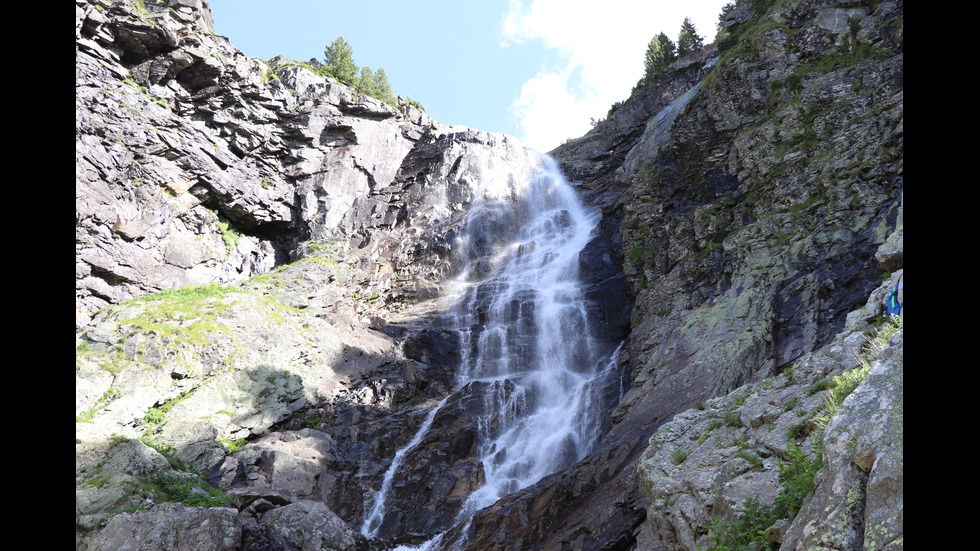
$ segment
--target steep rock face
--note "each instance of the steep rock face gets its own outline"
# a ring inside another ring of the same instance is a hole
[[[152,502],[176,495],[174,479],[203,496],[215,488],[225,491],[224,503],[248,512],[247,521],[235,525],[250,540],[288,547],[305,545],[261,518],[264,513],[300,503],[323,518],[338,512],[356,533],[366,496],[376,491],[391,456],[412,437],[433,398],[446,396],[452,385],[455,356],[452,335],[430,325],[441,283],[455,269],[454,228],[493,152],[521,147],[502,136],[440,125],[405,103],[396,109],[326,79],[301,64],[278,58],[267,62],[247,58],[214,33],[206,1],[145,2],[145,13],[128,2],[76,2],[76,327],[76,518],[79,546],[112,547],[110,535],[92,539],[120,510],[149,509],[113,521],[135,533],[195,512],[157,513]],[[131,449],[151,467],[105,459]],[[438,459],[430,472],[453,467]]]
[[[901,269],[900,253],[881,263],[874,255],[900,228],[903,175],[903,99],[902,2],[873,2],[858,6],[803,2],[781,3],[766,13],[753,13],[748,3],[736,5],[726,20],[735,45],[678,61],[652,83],[638,87],[631,98],[587,135],[552,152],[608,220],[621,219],[621,244],[609,252],[620,255],[634,304],[628,352],[633,384],[613,414],[612,425],[593,457],[489,508],[475,519],[470,532],[447,539],[469,542],[468,548],[620,549],[629,547],[694,549],[676,535],[688,527],[703,535],[712,508],[703,501],[683,513],[700,519],[684,529],[648,530],[642,519],[659,517],[660,502],[648,503],[637,490],[635,466],[655,429],[679,412],[781,373],[806,354],[830,345],[843,328],[847,314],[862,305],[879,283],[883,271]],[[746,483],[743,495],[772,495],[746,479],[731,484]],[[824,376],[841,369],[829,359],[819,369]]]
[[[340,242],[357,250],[353,258],[370,264],[375,280],[363,285],[368,293],[391,290],[396,270],[391,264],[416,251],[398,249],[415,243],[392,232],[385,241],[369,242],[369,234],[433,214],[412,211],[425,203],[417,191],[409,202],[400,200],[404,187],[393,182],[416,143],[434,141],[448,131],[413,107],[403,105],[403,112],[319,76],[297,63],[277,58],[268,63],[245,57],[224,38],[214,35],[206,2],[190,1],[175,3],[146,2],[148,13],[137,13],[128,2],[77,2],[76,7],[76,327],[83,327],[98,308],[157,290],[189,284],[238,281],[293,259],[301,241]]]
[[[189,501],[234,506],[245,514],[232,547],[247,542],[303,547],[276,518],[295,518],[290,506],[325,519],[338,514],[358,544],[368,496],[376,493],[396,451],[409,441],[432,406],[451,390],[456,356],[454,336],[434,323],[443,281],[457,269],[455,234],[475,189],[487,172],[505,168],[522,147],[507,137],[439,125],[414,108],[395,109],[329,81],[291,60],[252,61],[211,32],[210,13],[205,2],[147,3],[148,12],[139,14],[129,2],[78,2],[76,6],[76,247],[76,352],[76,522],[79,546],[112,547],[129,531],[138,534],[207,512],[153,507],[194,487]],[[482,473],[472,455],[473,427],[464,420],[478,407],[463,393],[435,419],[430,439],[408,465],[411,481],[397,483],[381,535],[428,534],[447,528],[465,496],[480,484]],[[105,461],[125,451],[146,458],[138,468],[130,461]]]
[[[839,7],[803,2],[777,7],[759,19],[744,13],[732,28],[753,55],[725,58],[703,85],[708,94],[691,98],[687,116],[698,122],[675,125],[638,182],[649,181],[649,191],[636,195],[634,216],[627,210],[624,237],[632,257],[624,266],[638,284],[637,310],[645,314],[633,333],[631,357],[646,356],[647,369],[635,362],[633,369],[653,375],[644,384],[669,391],[676,382],[711,392],[693,397],[697,401],[730,392],[725,408],[748,396],[769,401],[763,412],[789,411],[799,402],[795,423],[773,414],[745,425],[768,433],[732,435],[753,451],[730,447],[728,459],[699,440],[720,413],[693,412],[705,422],[682,437],[666,426],[657,433],[647,454],[670,454],[664,439],[693,452],[680,468],[668,464],[655,473],[641,471],[642,483],[661,490],[648,491],[648,525],[668,549],[694,549],[707,543],[709,516],[733,521],[749,496],[771,504],[780,484],[766,458],[786,455],[789,432],[813,453],[840,455],[832,430],[821,442],[809,443],[799,428],[823,406],[798,390],[758,391],[758,384],[773,385],[772,373],[792,372],[793,378],[817,368],[811,379],[828,379],[854,367],[853,350],[860,348],[859,332],[883,312],[885,296],[901,275],[903,151],[902,3],[887,2]],[[901,432],[893,430],[879,443],[884,491],[851,483],[842,496],[843,479],[861,480],[867,470],[845,468],[847,459],[827,463],[822,476],[837,478],[837,485],[818,484],[815,495],[783,538],[777,529],[772,537],[785,548],[860,548],[866,533],[886,547],[901,541],[901,478]],[[879,426],[901,426],[901,408],[881,407]],[[713,150],[716,161],[690,167],[688,149]],[[873,299],[854,326],[844,322],[870,293]],[[726,101],[710,102],[711,87],[749,92],[725,95]],[[762,457],[762,469],[743,462],[738,453]],[[897,270],[888,284],[876,291],[881,274]],[[901,378],[900,364],[890,363],[890,379]],[[892,385],[886,396],[900,396],[900,385]],[[838,511],[831,519],[816,509]],[[690,186],[676,194],[678,180]],[[677,269],[690,270],[678,278]]]

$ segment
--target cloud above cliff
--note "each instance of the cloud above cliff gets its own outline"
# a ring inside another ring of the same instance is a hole
[[[643,57],[650,39],[661,31],[675,40],[684,17],[690,17],[707,43],[713,40],[719,12],[727,0],[701,0],[690,2],[659,0],[606,0],[600,3],[593,0],[510,0],[500,28],[500,46],[507,48],[518,48],[531,43],[538,43],[555,55],[533,77],[523,83],[519,95],[510,105],[511,113],[517,120],[520,138],[525,144],[546,152],[569,138],[581,136],[590,129],[590,119],[603,119],[612,104],[625,99],[644,72]]]
[[[567,139],[580,136],[590,129],[590,118],[604,118],[611,104],[626,99],[643,73],[643,57],[650,38],[663,31],[675,41],[684,17],[689,15],[706,41],[712,41],[721,7],[730,0],[522,0],[496,1],[422,0],[403,10],[395,0],[382,2],[368,10],[364,3],[309,0],[273,2],[266,0],[209,0],[217,33],[228,37],[248,55],[265,59],[280,55],[299,60],[322,59],[325,45],[343,35],[352,48],[357,65],[384,69],[395,93],[419,101],[437,122],[514,135],[536,150],[549,151]]]

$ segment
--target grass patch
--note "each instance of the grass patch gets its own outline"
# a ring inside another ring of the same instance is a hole
[[[105,407],[114,400],[119,397],[117,389],[109,388],[98,401],[95,406],[79,415],[76,416],[76,422],[91,422],[97,412]]]
[[[141,93],[146,98],[155,103],[169,112],[173,112],[169,104],[166,100],[152,95],[147,87],[130,78],[126,78],[123,82]],[[138,113],[141,111],[132,106],[128,105],[126,106]]]
[[[740,450],[735,456],[745,460],[755,467],[757,468],[763,465],[762,459],[757,455],[747,450]]]
[[[221,491],[208,486],[199,476],[192,473],[158,473],[144,480],[149,489],[154,491],[156,501],[180,503],[193,507],[223,507],[231,504],[230,498]]]
[[[232,306],[224,301],[227,294],[236,290],[232,287],[215,284],[206,284],[165,290],[132,300],[124,304],[141,306],[135,315],[118,322],[134,327],[136,332],[156,334],[177,343],[202,345],[210,342],[209,335],[216,332],[228,332],[227,327],[217,324],[217,316]]]
[[[826,380],[821,380],[808,387],[806,392],[809,397],[819,392],[829,389],[833,387],[833,382]]]
[[[218,440],[225,448],[229,453],[233,453],[243,448],[247,443],[247,439],[243,438],[234,440],[228,439],[224,439]]]
[[[670,458],[671,462],[675,465],[679,465],[687,459],[691,452],[689,449],[682,447],[673,447],[669,453]]]
[[[725,413],[724,418],[724,424],[729,427],[740,428],[745,426],[738,414],[734,410],[730,410]]]
[[[142,419],[142,423],[145,425],[156,425],[161,424],[164,422],[166,414],[177,404],[188,397],[192,392],[185,392],[179,396],[169,400],[159,406],[151,407],[147,413]]]
[[[232,227],[229,221],[221,219],[216,223],[221,233],[223,241],[228,252],[232,251],[238,246],[242,234]]]

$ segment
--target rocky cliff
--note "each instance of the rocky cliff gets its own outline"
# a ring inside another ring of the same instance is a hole
[[[482,406],[469,392],[455,392],[441,409],[396,489],[378,540],[368,542],[359,531],[367,505],[397,450],[410,440],[433,406],[453,391],[458,338],[440,322],[442,285],[459,267],[455,237],[479,180],[522,150],[511,138],[438,123],[407,102],[391,107],[319,75],[307,62],[249,59],[215,33],[205,0],[144,1],[76,0],[76,537],[78,549],[369,549],[441,536],[442,549],[736,549],[728,528],[786,500],[789,466],[803,461],[817,473],[792,509],[764,527],[768,545],[785,549],[902,549],[902,340],[900,324],[882,323],[885,298],[903,274],[903,6],[901,2],[739,2],[725,12],[725,40],[681,60],[645,83],[589,133],[551,152],[587,202],[603,214],[593,240],[581,255],[591,313],[609,344],[623,342],[623,397],[606,418],[597,448],[587,458],[503,499],[456,527],[452,518],[484,476],[475,454],[475,420]],[[857,377],[851,394],[833,393]]]

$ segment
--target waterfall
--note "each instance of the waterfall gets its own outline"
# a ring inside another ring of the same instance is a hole
[[[609,344],[596,336],[579,276],[579,257],[597,225],[601,214],[585,208],[552,159],[523,148],[516,163],[491,163],[481,170],[455,250],[459,251],[461,270],[452,287],[451,305],[443,316],[447,326],[458,332],[460,345],[456,387],[483,388],[484,413],[478,423],[479,453],[486,483],[469,496],[456,518],[457,523],[506,495],[529,486],[549,474],[580,461],[592,448],[600,433],[601,419],[609,405],[603,390],[620,376]],[[383,514],[385,492],[402,457],[397,455],[361,532],[372,537]]]
[[[526,171],[514,177],[489,177],[482,181],[470,209],[465,228],[468,262],[458,282],[460,298],[448,316],[461,336],[461,364],[457,374],[460,386],[475,381],[489,383],[484,398],[489,415],[479,428],[486,485],[471,495],[460,516],[464,516],[581,459],[593,444],[595,423],[589,423],[591,390],[600,366],[597,346],[590,332],[585,299],[579,280],[579,257],[599,219],[599,214],[586,210],[551,159],[527,150]]]
[[[361,529],[362,534],[367,537],[374,537],[383,519],[385,499],[391,490],[392,481],[403,461],[405,454],[419,443],[431,426],[435,416],[448,399],[447,396],[427,414],[426,418],[413,438],[408,444],[397,452],[385,474],[382,485],[370,514],[366,516]]]

